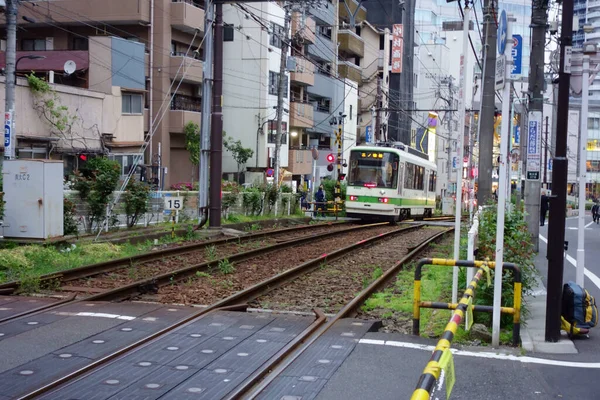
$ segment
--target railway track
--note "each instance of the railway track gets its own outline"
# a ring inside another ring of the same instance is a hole
[[[349,256],[360,250],[379,245],[391,239],[411,235],[422,230],[422,226],[415,225],[410,227],[394,228],[365,237],[367,232],[366,227],[361,231],[362,238],[337,250],[315,257],[223,298],[216,300],[206,307],[162,330],[124,347],[62,377],[54,380],[18,397],[22,399],[45,398],[61,398],[62,389],[67,390],[71,385],[87,379],[93,379],[94,373],[113,366],[117,359],[121,362],[131,355],[146,353],[143,349],[183,329],[194,321],[200,321],[226,309],[246,309],[246,304],[284,286],[293,284],[297,278],[305,276],[317,270],[326,263],[332,263]],[[259,397],[267,391],[270,385],[312,345],[340,320],[355,315],[360,306],[371,294],[385,286],[405,264],[414,258],[429,244],[453,229],[449,229],[428,235],[426,239],[409,246],[407,253],[349,301],[341,306],[333,318],[327,319],[321,311],[315,310],[315,319],[298,335],[288,342],[246,377],[222,398],[234,399]]]
[[[249,250],[231,254],[206,261],[196,262],[189,260],[187,266],[181,267],[183,260],[177,260],[177,266],[170,266],[149,272],[148,276],[140,279],[127,275],[132,267],[126,267],[122,272],[130,279],[122,280],[116,280],[108,276],[98,282],[100,288],[89,286],[88,290],[95,292],[87,297],[74,298],[76,293],[69,293],[70,286],[62,286],[65,290],[47,294],[69,295],[67,299],[44,305],[32,310],[28,310],[2,319],[1,323],[57,309],[65,305],[85,301],[108,301],[123,300],[137,295],[157,292],[160,287],[171,286],[183,280],[218,268],[220,263],[238,263],[277,251],[285,250],[298,245],[305,245],[311,242],[354,232],[362,232],[374,229],[393,229],[384,223],[349,226],[342,224],[318,226],[318,230],[325,230],[319,233],[304,227],[300,229],[284,229],[277,232],[286,235],[299,232],[308,233],[295,238],[288,236],[280,236],[271,239],[272,245],[263,242]],[[131,259],[119,259],[109,262],[87,266],[72,270],[68,270],[61,274],[42,277],[43,281],[48,282],[59,280],[63,282],[70,282],[116,271]],[[207,243],[198,244],[163,250],[155,253],[143,254],[137,257],[138,260],[161,260],[161,255],[186,254],[206,247]],[[247,244],[252,239],[259,239],[264,237],[264,233],[244,237]],[[218,241],[222,244],[226,244],[240,240],[242,238],[229,238]],[[85,288],[75,287],[75,291],[78,292]],[[14,283],[16,289],[19,283]],[[60,285],[56,288],[60,291]]]

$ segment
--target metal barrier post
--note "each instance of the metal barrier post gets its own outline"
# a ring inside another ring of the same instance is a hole
[[[450,346],[457,329],[463,318],[467,309],[469,298],[473,297],[474,292],[483,273],[483,268],[479,268],[473,279],[463,295],[456,309],[453,313],[452,317],[446,326],[441,338],[438,342],[430,359],[418,381],[417,386],[411,397],[411,400],[429,400],[431,397],[431,392],[440,376],[441,372],[440,359],[445,351],[450,351]]]

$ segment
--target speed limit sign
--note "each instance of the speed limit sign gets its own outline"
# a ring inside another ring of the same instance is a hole
[[[164,200],[164,209],[167,210],[179,210],[183,209],[183,197],[165,197]]]

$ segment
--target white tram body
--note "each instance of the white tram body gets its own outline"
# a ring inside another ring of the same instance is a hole
[[[349,167],[347,177],[346,210],[346,216],[368,220],[381,220],[395,222],[412,217],[432,217],[435,206],[436,164],[428,160],[427,155],[417,150],[400,143],[393,144],[380,144],[372,146],[358,146],[351,149]]]

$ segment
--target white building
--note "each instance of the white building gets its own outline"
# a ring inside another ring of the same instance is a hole
[[[223,82],[223,130],[229,136],[242,142],[243,146],[254,150],[254,157],[245,165],[248,171],[245,181],[251,183],[258,179],[262,182],[266,169],[274,167],[274,155],[276,124],[277,86],[280,67],[281,43],[279,36],[268,32],[252,18],[246,18],[244,13],[234,6],[225,5],[224,10],[224,23],[233,25],[233,39],[225,37],[223,60],[224,65]],[[270,22],[272,26],[279,27],[283,20],[284,12],[276,3],[253,3],[253,11],[261,20]],[[283,135],[280,157],[282,167],[288,167],[289,120],[288,113],[283,112]],[[237,166],[230,153],[224,150],[223,155],[223,173],[233,173],[237,171]],[[284,99],[284,108],[289,111],[289,74],[286,73],[287,84]],[[276,34],[283,35],[279,30]]]

